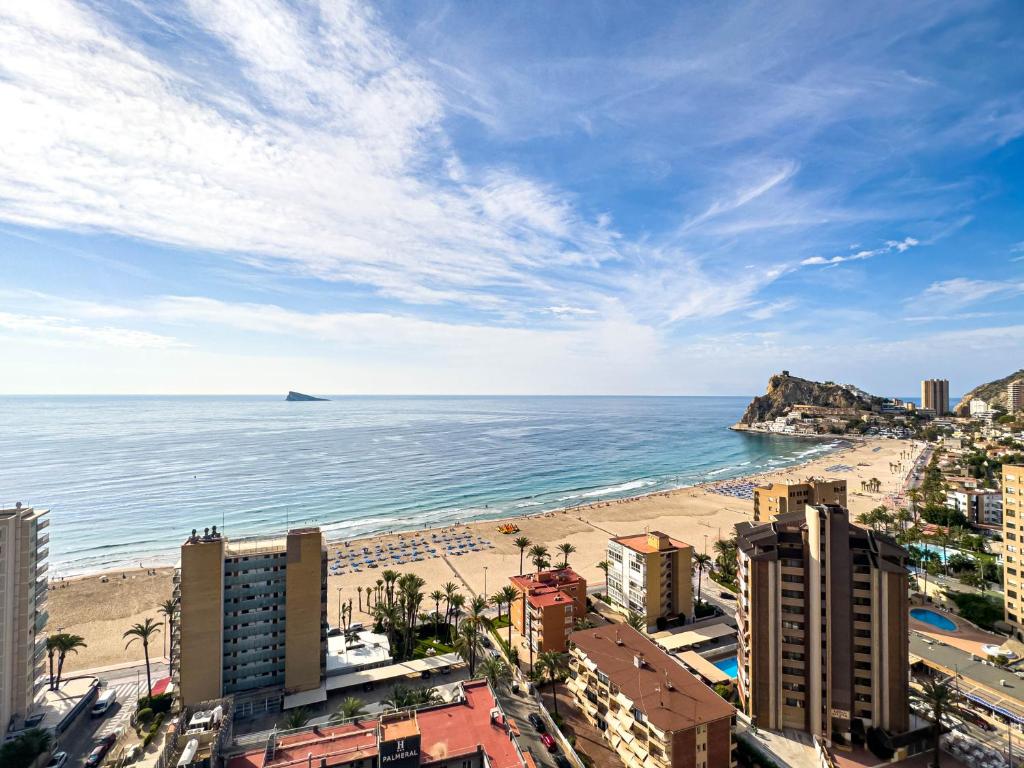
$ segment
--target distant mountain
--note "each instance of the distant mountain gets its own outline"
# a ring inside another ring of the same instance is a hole
[[[962,397],[954,410],[959,415],[965,415],[969,413],[969,404],[972,399],[980,399],[985,401],[989,406],[1000,405],[1005,408],[1007,404],[1007,385],[1018,379],[1024,379],[1024,367],[1014,373],[1000,379],[977,386]]]
[[[808,405],[855,410],[870,410],[877,399],[855,386],[830,382],[821,383],[792,376],[786,370],[781,373],[773,375],[769,380],[766,394],[753,399],[742,416],[740,423],[748,426],[760,422],[770,421],[778,417],[788,415],[793,405]]]
[[[286,397],[286,401],[298,401],[302,402],[317,401],[327,401],[328,399],[309,395],[293,391],[289,391]]]

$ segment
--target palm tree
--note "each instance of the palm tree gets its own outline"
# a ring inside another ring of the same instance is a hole
[[[288,712],[282,722],[282,728],[286,730],[302,728],[310,721],[311,715],[308,709],[300,706]]]
[[[608,560],[601,560],[596,567],[603,572],[605,578],[606,592],[607,590],[607,584],[608,572],[610,568],[610,564]]]
[[[693,557],[693,562],[697,565],[698,573],[698,596],[697,603],[700,604],[702,591],[702,578],[705,568],[709,568],[712,562],[712,558],[707,553],[696,553]]]
[[[531,540],[525,536],[520,536],[515,539],[513,543],[520,550],[520,565],[519,572],[520,576],[524,572],[523,565],[523,559],[525,550],[532,544]]]
[[[451,622],[451,617],[453,605],[455,598],[458,594],[457,585],[452,582],[447,582],[442,587],[445,594],[446,607],[445,618],[445,624],[450,626]],[[449,630],[449,635],[448,639],[451,640],[451,631]]]
[[[363,588],[361,585],[357,585],[358,606],[358,610],[362,613],[362,596]]]
[[[529,551],[531,561],[536,568],[538,573],[544,570],[549,566],[550,562],[548,558],[549,551],[547,547],[543,545],[533,545]]]
[[[150,638],[154,636],[160,629],[164,625],[155,622],[150,618],[146,618],[144,623],[136,623],[128,630],[123,633],[123,638],[130,638],[126,644],[125,649],[137,640],[141,640],[143,646],[146,669],[148,695],[151,700],[152,696],[152,686],[150,662],[148,649]]]
[[[330,720],[333,721],[345,720],[362,716],[365,712],[365,707],[363,702],[359,699],[353,696],[349,696],[342,700],[335,712],[331,715]]]
[[[575,546],[568,542],[563,543],[558,545],[557,549],[562,553],[563,557],[562,568],[568,568],[568,556],[576,552]]]
[[[509,621],[507,629],[508,635],[507,641],[510,649],[512,646],[512,640],[511,636],[512,630],[511,607],[520,596],[519,591],[511,585],[507,585],[498,592],[502,595],[503,600],[508,606],[508,617]]]
[[[159,611],[166,619],[168,627],[168,634],[173,637],[175,621],[175,616],[177,609],[177,603],[173,598],[166,600],[160,604]],[[173,644],[171,644],[168,653],[168,663],[169,669],[173,669]]]
[[[386,602],[390,605],[394,603],[394,587],[400,575],[395,571],[389,569],[382,572]]]
[[[457,634],[459,629],[459,618],[465,605],[465,596],[461,594],[457,593],[451,598],[451,617],[454,623],[454,633]]]
[[[943,715],[949,713],[963,715],[964,711],[960,704],[958,695],[948,683],[928,680],[923,683],[920,691],[910,690],[911,697],[924,705],[931,714],[933,737],[933,768],[940,768],[940,741]]]
[[[497,608],[498,613],[497,618],[500,621],[502,617],[502,608],[505,602],[503,592],[497,591],[489,599],[490,604]]]
[[[441,600],[445,597],[444,593],[436,589],[429,594],[429,599],[433,601],[435,605],[435,610],[433,615],[434,631],[434,640],[437,641],[438,637],[438,627],[440,619],[440,615],[439,608]]]
[[[507,686],[512,680],[513,675],[511,669],[503,658],[489,657],[482,662],[480,668],[481,674],[488,682],[496,693],[501,685]]]
[[[46,647],[48,659],[49,673],[49,689],[54,690],[54,658],[58,648],[58,639],[59,635],[49,635],[46,640]]]
[[[634,611],[630,611],[625,622],[631,627],[639,632],[643,633],[646,629],[646,622],[644,617],[640,614]]]
[[[58,658],[56,679],[54,685],[54,690],[59,689],[62,675],[62,671],[66,657],[70,653],[77,653],[78,648],[86,648],[87,645],[82,637],[75,634],[61,633],[56,636]]]
[[[537,662],[537,666],[542,673],[546,672],[550,683],[553,700],[553,707],[555,715],[558,715],[557,704],[557,693],[556,684],[559,676],[567,667],[565,654],[552,651],[544,651],[539,654]]]

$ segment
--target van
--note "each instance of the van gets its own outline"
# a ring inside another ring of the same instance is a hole
[[[94,717],[102,716],[106,714],[116,701],[116,690],[109,689],[100,694],[92,708],[91,715]]]

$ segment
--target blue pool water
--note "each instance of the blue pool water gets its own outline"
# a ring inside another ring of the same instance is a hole
[[[722,659],[713,662],[714,665],[735,680],[738,675],[738,661],[736,656],[732,656],[727,658]]]
[[[951,620],[932,610],[921,608],[915,608],[910,611],[910,615],[914,618],[944,631],[952,631],[956,629],[956,624]]]

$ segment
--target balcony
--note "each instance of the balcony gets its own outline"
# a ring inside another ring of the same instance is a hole
[[[50,534],[42,534],[37,537],[37,550],[42,547],[45,547],[49,543],[50,539]]]

